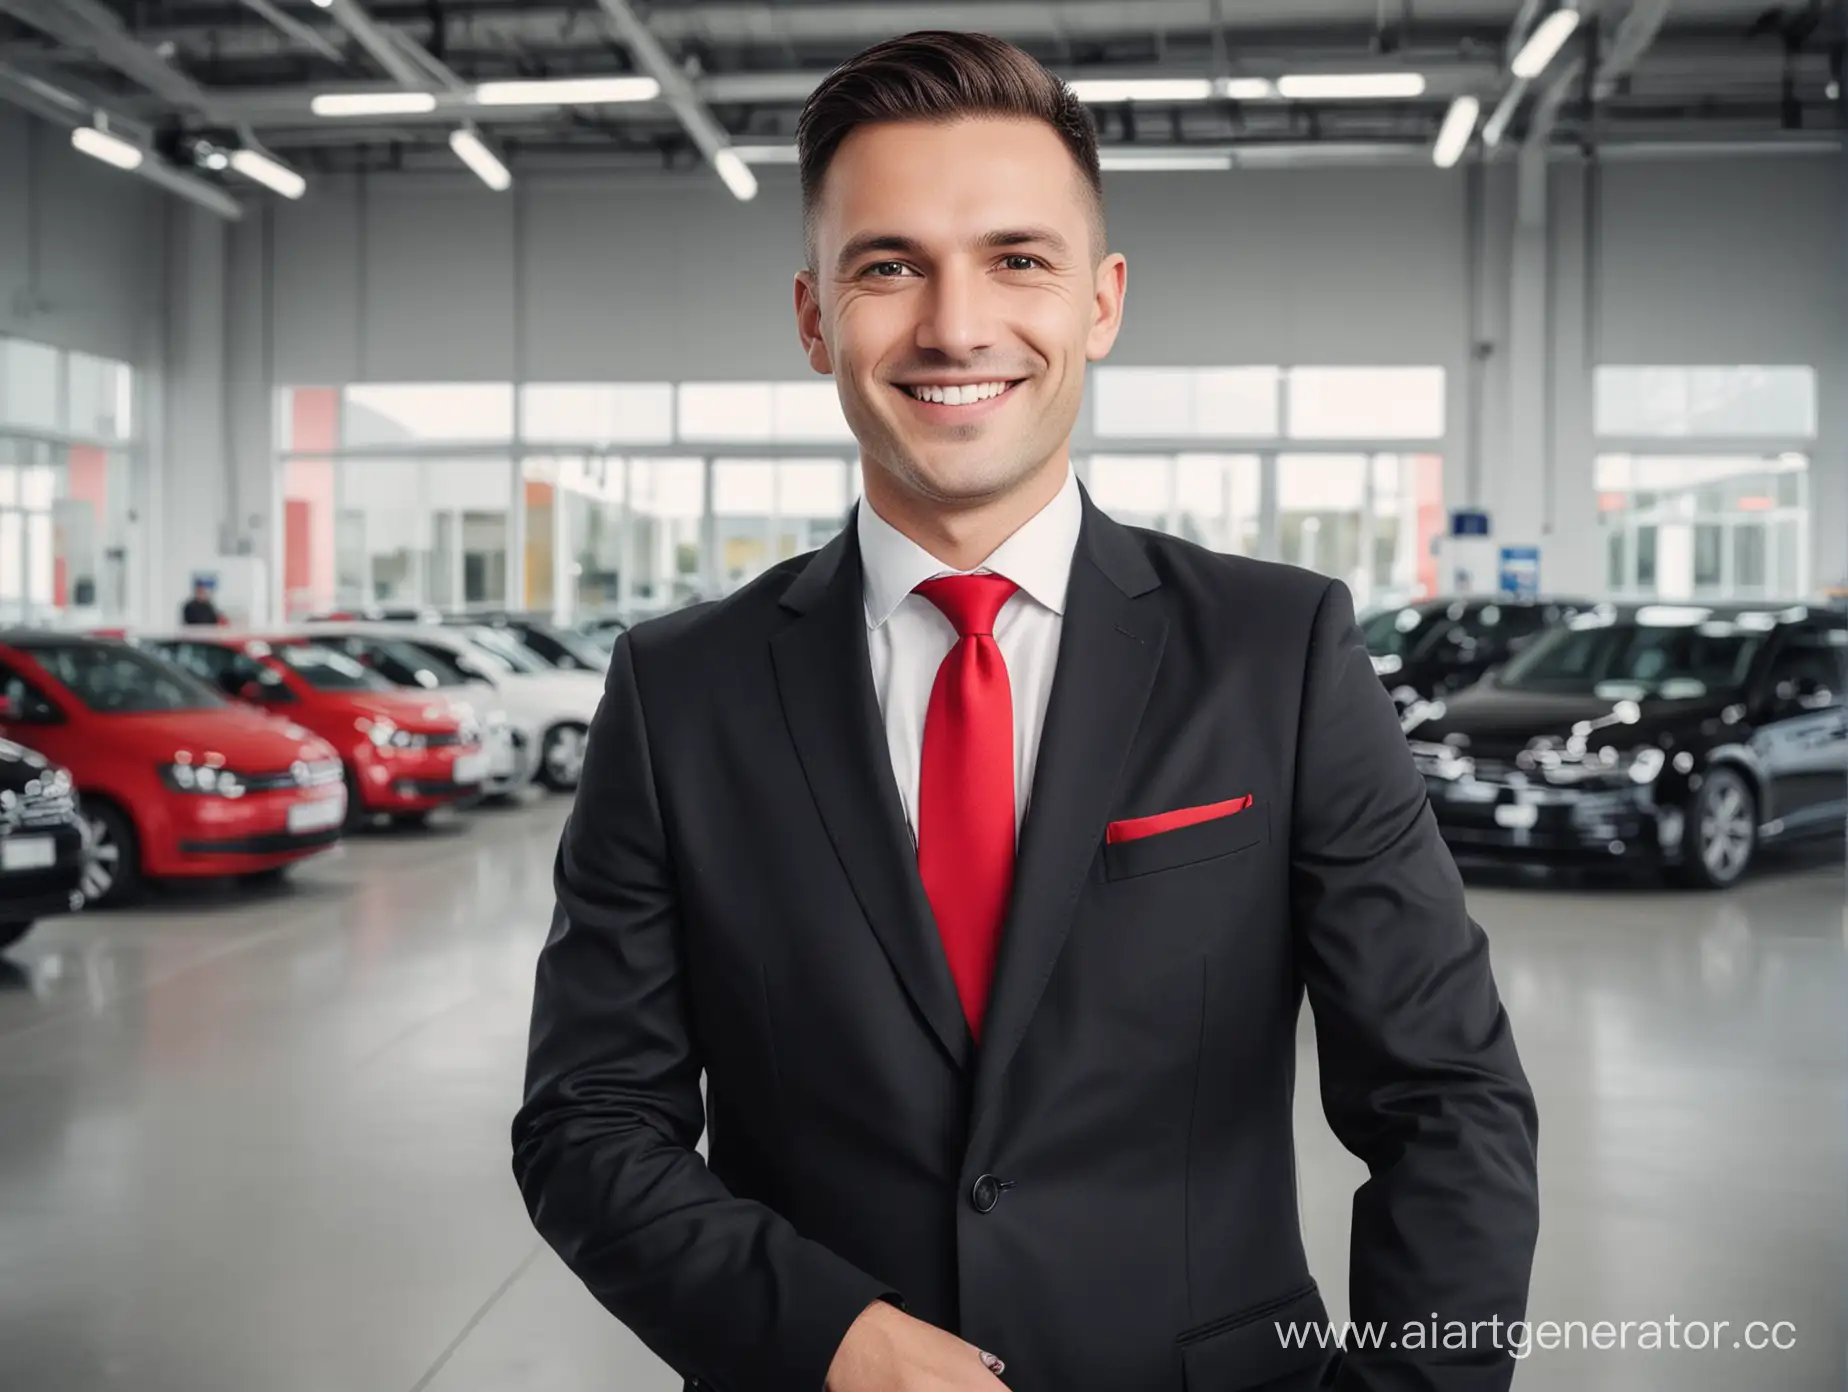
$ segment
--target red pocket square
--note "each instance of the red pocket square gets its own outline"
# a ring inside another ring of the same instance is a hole
[[[1112,822],[1107,827],[1107,842],[1112,844],[1134,840],[1233,815],[1250,807],[1253,801],[1252,794],[1212,804],[1180,809],[1145,817]]]

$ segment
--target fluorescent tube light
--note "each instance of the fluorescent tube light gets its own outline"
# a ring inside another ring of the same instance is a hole
[[[1513,60],[1511,70],[1516,77],[1533,79],[1547,68],[1580,24],[1582,15],[1575,9],[1561,8],[1551,14],[1534,29]]]
[[[798,162],[799,154],[797,146],[792,144],[738,144],[730,148],[748,165],[793,164]]]
[[[438,104],[435,95],[427,92],[398,91],[325,93],[314,96],[309,105],[315,116],[334,118],[394,115],[426,114],[435,110]]]
[[[720,150],[714,155],[712,161],[715,169],[733,195],[741,201],[749,201],[754,198],[758,190],[758,183],[754,175],[736,150],[728,147]]]
[[[1279,93],[1288,100],[1415,98],[1423,94],[1426,85],[1424,75],[1414,72],[1323,74],[1301,74],[1282,77],[1277,84]]]
[[[257,150],[245,148],[234,151],[229,158],[230,167],[247,178],[290,200],[300,199],[305,193],[307,185],[304,177],[283,163]]]
[[[1067,84],[1077,99],[1087,103],[1109,103],[1143,101],[1194,101],[1210,99],[1214,94],[1214,81],[1204,78],[1171,78],[1167,79],[1086,79],[1073,81]]]
[[[122,170],[134,170],[140,167],[145,157],[140,147],[109,132],[93,126],[80,126],[72,130],[71,143],[75,149],[93,158]]]
[[[1480,100],[1474,96],[1464,94],[1453,101],[1444,121],[1433,150],[1434,163],[1440,168],[1448,169],[1456,164],[1470,143],[1480,111]]]
[[[1145,151],[1121,150],[1100,152],[1100,167],[1106,171],[1229,171],[1233,165],[1230,153],[1198,152],[1152,149]]]
[[[1224,78],[1219,84],[1220,95],[1228,99],[1244,101],[1270,100],[1275,98],[1277,93],[1275,84],[1268,79],[1258,78]]]
[[[512,175],[505,165],[475,132],[466,128],[460,128],[450,133],[449,142],[455,154],[491,189],[497,192],[505,191],[512,185]]]
[[[660,94],[660,84],[655,78],[643,76],[604,77],[495,81],[481,83],[475,88],[474,101],[484,105],[590,105],[654,101]]]

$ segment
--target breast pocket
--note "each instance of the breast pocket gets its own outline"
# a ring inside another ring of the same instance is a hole
[[[1239,811],[1133,839],[1108,841],[1104,849],[1105,878],[1120,880],[1231,856],[1268,842],[1268,806],[1262,801],[1252,800]]]

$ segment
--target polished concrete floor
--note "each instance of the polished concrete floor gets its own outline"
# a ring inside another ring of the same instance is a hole
[[[165,896],[146,909],[46,923],[0,964],[0,1387],[9,1392],[665,1392],[678,1383],[590,1300],[532,1234],[508,1173],[507,1124],[518,1092],[531,967],[549,913],[549,864],[564,808],[556,801],[472,817],[425,833],[364,837],[262,897],[208,891]],[[1731,1321],[1716,1351],[1535,1351],[1515,1382],[1523,1392],[1794,1392],[1843,1388],[1848,1239],[1848,943],[1841,856],[1827,853],[1777,864],[1732,894],[1705,896],[1605,887],[1472,887],[1542,1111],[1543,1230],[1531,1314],[1543,1320]],[[1298,1107],[1310,1256],[1336,1319],[1344,1317],[1348,1195],[1363,1173],[1326,1132],[1316,1098],[1309,1030]],[[1748,1320],[1790,1321],[1785,1353],[1732,1350]]]

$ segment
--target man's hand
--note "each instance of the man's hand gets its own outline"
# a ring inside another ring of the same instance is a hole
[[[990,1361],[998,1369],[1000,1362],[953,1335],[903,1313],[885,1301],[875,1301],[850,1327],[832,1362],[826,1380],[826,1392],[1001,1392],[1005,1385],[989,1370]]]

